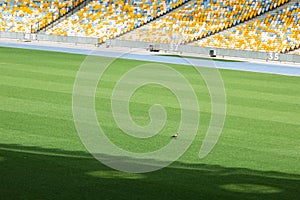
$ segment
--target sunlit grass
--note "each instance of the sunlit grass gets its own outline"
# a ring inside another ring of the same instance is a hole
[[[220,70],[225,86],[227,97],[227,113],[225,125],[220,140],[209,156],[202,160],[197,157],[210,120],[210,96],[203,80],[191,66],[168,65],[183,74],[191,83],[199,100],[200,110],[200,126],[196,138],[186,153],[177,161],[168,167],[159,171],[137,175],[115,171],[105,166],[91,156],[81,142],[74,125],[72,110],[72,92],[76,74],[85,56],[62,53],[5,48],[0,48],[0,170],[0,199],[205,199],[299,199],[300,165],[300,81],[299,77],[293,77],[225,70]],[[130,100],[131,115],[137,124],[146,125],[149,121],[148,109],[155,103],[163,104],[168,114],[168,121],[160,134],[148,140],[135,139],[123,133],[116,125],[111,112],[110,97],[116,81],[125,72],[133,67],[148,62],[119,59],[107,70],[98,88],[96,95],[96,108],[98,119],[110,139],[124,149],[139,152],[147,152],[160,148],[170,141],[170,136],[177,130],[180,119],[180,107],[176,98],[171,92],[156,85],[148,85],[137,90]]]

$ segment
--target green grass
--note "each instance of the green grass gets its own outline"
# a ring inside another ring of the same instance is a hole
[[[210,120],[210,98],[203,80],[196,75],[192,67],[176,65],[169,65],[183,74],[190,81],[198,96],[201,109],[200,128],[195,140],[186,153],[177,161],[168,167],[158,171],[144,174],[132,174],[115,171],[101,164],[88,153],[81,142],[75,128],[72,113],[72,92],[76,74],[85,56],[62,53],[5,48],[0,48],[0,168],[0,199],[173,199],[280,199],[299,199],[300,171],[300,78],[284,76],[225,70],[220,70],[223,78],[227,95],[227,115],[224,129],[218,144],[205,159],[199,160],[198,153]],[[131,115],[138,124],[145,125],[149,120],[147,111],[153,103],[163,103],[169,114],[166,126],[159,135],[148,140],[134,139],[123,134],[117,127],[113,119],[109,105],[112,88],[121,75],[135,66],[147,62],[118,59],[108,69],[98,87],[96,103],[98,119],[111,140],[123,148],[136,152],[149,151],[159,148],[168,142],[170,132],[176,131],[180,114],[179,104],[172,93],[155,85],[149,85],[139,89],[131,99]]]

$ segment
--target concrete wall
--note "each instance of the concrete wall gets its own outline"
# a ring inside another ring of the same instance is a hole
[[[274,61],[283,62],[291,62],[300,63],[300,55],[284,54],[269,52],[258,52],[242,50],[235,50],[218,48],[202,47],[195,46],[189,45],[177,45],[179,46],[174,45],[162,44],[146,42],[141,42],[121,40],[113,40],[110,42],[112,46],[116,46],[134,48],[141,48],[148,49],[150,44],[156,47],[162,51],[171,51],[191,53],[206,55],[208,56],[210,50],[214,50],[216,53],[217,57],[227,56],[241,58],[248,58],[262,60],[270,61],[270,60]]]
[[[89,44],[98,45],[99,41],[99,38],[84,37],[68,36],[57,36],[53,35],[39,34],[32,34],[32,38],[33,40],[46,41],[60,42],[69,43],[87,44]]]
[[[30,41],[32,40],[45,41],[61,42],[68,43],[88,44],[98,45],[99,43],[99,38],[86,37],[66,36],[60,36],[41,34],[30,34],[26,33],[6,32],[0,32],[0,38],[4,38],[15,39]]]
[[[10,32],[0,32],[0,38],[4,38],[15,39],[24,39],[24,35],[25,35],[24,33]]]

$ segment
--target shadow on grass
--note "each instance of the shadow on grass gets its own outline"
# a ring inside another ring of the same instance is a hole
[[[232,168],[225,168],[221,166],[201,164],[189,164],[176,162],[167,168],[154,172],[142,174],[132,174],[115,171],[103,165],[93,158],[88,153],[84,152],[67,151],[56,149],[48,149],[37,147],[22,146],[14,144],[0,144],[0,199],[111,199],[220,199],[262,199],[266,200],[283,199],[287,199],[291,200],[300,198],[298,187],[300,182],[300,176],[296,175],[274,172],[264,172],[246,169]],[[106,156],[108,160],[110,156]]]

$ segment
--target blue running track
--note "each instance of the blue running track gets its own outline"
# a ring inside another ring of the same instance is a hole
[[[265,73],[286,75],[291,76],[300,76],[300,63],[298,66],[274,64],[263,63],[239,62],[231,62],[213,61],[205,60],[190,58],[184,58],[168,56],[152,55],[144,55],[132,53],[125,53],[113,52],[110,48],[108,51],[104,51],[96,50],[97,51],[75,48],[57,47],[51,46],[47,46],[30,44],[18,43],[14,43],[0,42],[0,47],[8,47],[29,49],[50,51],[70,53],[87,55],[94,54],[101,56],[110,57],[120,57],[128,59],[148,61],[177,64],[189,65],[200,66],[212,67],[216,67],[220,69],[225,69],[247,71]]]

